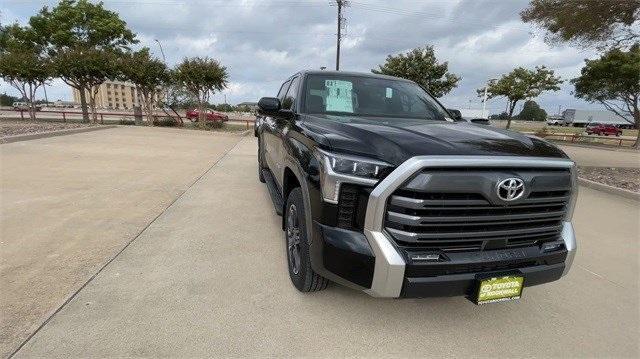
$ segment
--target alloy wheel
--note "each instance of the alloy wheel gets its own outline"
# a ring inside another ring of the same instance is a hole
[[[300,236],[300,231],[297,207],[293,204],[291,204],[287,213],[287,225],[286,232],[287,236],[288,256],[289,264],[294,274],[298,275],[301,268],[301,259]]]

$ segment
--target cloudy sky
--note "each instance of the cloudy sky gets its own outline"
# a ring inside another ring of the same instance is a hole
[[[104,0],[105,7],[118,12],[138,36],[141,46],[149,46],[156,57],[162,58],[156,39],[161,42],[170,66],[188,56],[209,56],[220,60],[230,71],[230,84],[228,89],[214,97],[213,102],[223,102],[225,94],[228,102],[255,101],[262,96],[274,95],[283,79],[301,69],[335,66],[336,9],[328,0]],[[572,47],[550,47],[543,42],[542,33],[519,19],[519,12],[526,7],[528,0],[354,0],[346,10],[346,37],[343,42],[341,70],[368,71],[384,61],[387,55],[403,52],[418,46],[433,45],[439,60],[448,61],[450,71],[463,77],[459,87],[441,99],[448,107],[467,108],[481,108],[475,93],[488,79],[497,77],[518,66],[533,68],[537,65],[547,65],[565,79],[576,77],[585,59],[597,56],[593,51]],[[36,0],[4,0],[0,6],[1,23],[19,22],[23,24],[44,5],[56,3]],[[566,83],[560,91],[541,96],[537,101],[550,113],[556,113],[559,108],[599,108],[571,96],[572,86]],[[71,90],[60,81],[54,81],[47,89],[49,99],[71,99]],[[499,98],[488,101],[488,107],[493,114],[504,110],[506,101]],[[7,84],[0,81],[0,92],[16,94]]]

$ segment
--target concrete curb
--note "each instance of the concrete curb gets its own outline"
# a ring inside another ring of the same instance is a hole
[[[116,125],[108,125],[104,126],[87,127],[70,129],[54,131],[28,134],[11,136],[0,138],[0,144],[10,143],[37,139],[74,134],[112,128],[116,128]]]
[[[601,183],[589,180],[582,178],[578,178],[578,182],[580,186],[582,186],[593,189],[624,197],[636,201],[640,201],[640,193],[635,192]]]

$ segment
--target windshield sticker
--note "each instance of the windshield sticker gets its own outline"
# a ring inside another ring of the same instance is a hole
[[[393,93],[393,89],[391,88],[386,88],[386,98],[392,98]]]
[[[346,112],[353,113],[352,87],[353,85],[351,81],[336,80],[325,80],[325,87],[327,88],[328,92],[326,99],[326,111],[342,112]]]

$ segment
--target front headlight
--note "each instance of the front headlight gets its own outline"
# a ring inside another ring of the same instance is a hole
[[[338,200],[341,183],[352,183],[364,185],[373,186],[386,174],[391,167],[388,163],[371,159],[333,153],[317,149],[316,156],[321,164],[320,171],[320,180],[323,198],[327,202],[337,204]]]

